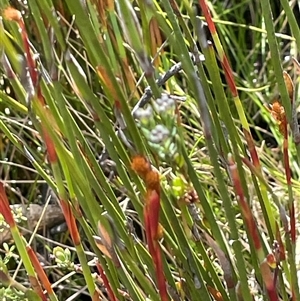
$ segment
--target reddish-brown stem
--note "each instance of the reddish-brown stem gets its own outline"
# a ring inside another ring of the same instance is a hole
[[[96,265],[96,266],[101,277],[103,281],[103,283],[107,291],[107,293],[109,297],[109,299],[113,301],[117,301],[117,299],[114,293],[106,276],[103,269],[102,268],[99,262],[97,260]]]
[[[76,222],[75,218],[72,212],[71,206],[70,206],[69,202],[68,202],[64,200],[60,200],[60,203],[65,219],[73,242],[76,246],[80,244],[80,238]]]
[[[26,248],[28,255],[29,256],[33,266],[43,286],[46,290],[48,294],[54,294],[54,293],[48,278],[37,257],[35,253],[30,246],[26,246]]]
[[[3,216],[6,222],[9,226],[11,228],[15,227],[16,225],[14,220],[13,215],[10,208],[8,199],[6,195],[5,189],[3,183],[4,182],[0,182],[0,212]]]

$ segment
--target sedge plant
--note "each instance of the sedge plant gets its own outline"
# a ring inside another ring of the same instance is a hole
[[[225,1],[136,1],[122,0],[110,1],[51,0],[9,1],[0,2],[0,89],[1,171],[0,199],[1,227],[10,228],[12,240],[3,243],[0,265],[1,296],[9,300],[74,300],[80,295],[81,300],[163,300],[214,300],[218,301],[241,300],[300,300],[300,241],[299,236],[300,138],[297,114],[300,66],[298,62],[300,45],[299,8],[296,1]],[[50,234],[20,231],[9,205],[22,202],[29,205],[40,199],[42,184],[50,190],[64,217],[66,231],[48,229]]]

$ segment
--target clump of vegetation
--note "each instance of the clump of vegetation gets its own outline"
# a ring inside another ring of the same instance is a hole
[[[300,45],[299,14],[296,1],[281,0],[280,4],[269,1],[190,1],[86,1],[74,0],[10,1],[2,0],[1,5],[0,29],[1,111],[1,174],[0,195],[1,231],[10,229],[9,236],[1,235],[0,294],[2,300],[163,300],[234,300],[300,300],[300,243],[299,234],[300,138],[297,114],[300,66],[298,62]],[[28,206],[28,212],[21,207],[13,214],[11,205]]]

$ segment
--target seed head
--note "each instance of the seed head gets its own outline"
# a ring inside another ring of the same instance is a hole
[[[150,163],[147,161],[145,157],[138,155],[134,157],[133,158],[131,163],[131,167],[141,178],[145,179],[145,178],[147,174],[151,169]]]
[[[18,22],[22,19],[22,15],[20,11],[12,7],[8,7],[3,11],[3,15],[4,19],[8,20],[9,21],[14,21]]]

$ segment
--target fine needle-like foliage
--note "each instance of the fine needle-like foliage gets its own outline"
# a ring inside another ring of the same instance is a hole
[[[300,137],[298,119],[300,56],[299,2],[283,0],[240,1],[110,0],[41,0],[15,1],[1,0],[0,5],[0,154],[0,296],[1,300],[82,300],[183,301],[214,300],[219,301],[300,300],[300,192]]]

